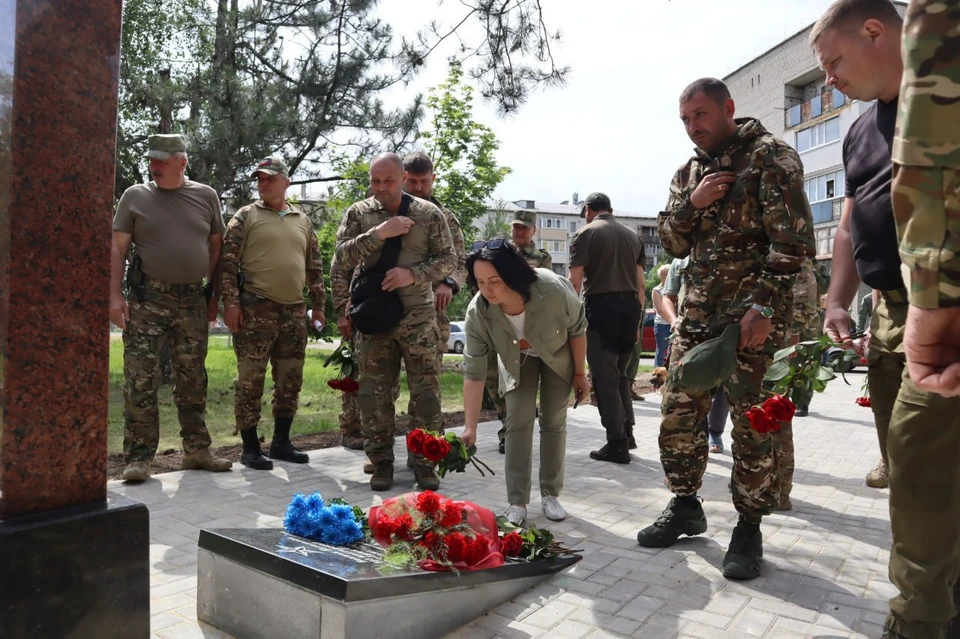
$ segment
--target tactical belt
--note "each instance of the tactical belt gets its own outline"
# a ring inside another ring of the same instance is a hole
[[[203,291],[204,287],[203,282],[193,283],[169,283],[144,276],[145,287],[161,292],[184,294],[191,293],[198,293]]]
[[[907,304],[909,300],[906,289],[907,288],[901,287],[900,288],[889,290],[885,290],[881,291],[881,294],[888,303],[897,304]]]

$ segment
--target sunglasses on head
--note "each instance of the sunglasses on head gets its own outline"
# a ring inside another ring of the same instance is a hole
[[[507,240],[500,238],[496,238],[486,241],[478,241],[473,244],[472,249],[474,251],[478,251],[487,248],[491,250],[498,250],[507,246]]]

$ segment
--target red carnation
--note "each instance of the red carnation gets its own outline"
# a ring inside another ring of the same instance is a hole
[[[424,491],[418,495],[416,507],[421,512],[428,515],[435,515],[441,508],[441,504],[440,497],[435,493],[431,491]]]
[[[394,533],[397,539],[401,540],[408,541],[412,538],[412,534],[414,523],[412,516],[408,513],[405,513],[395,520],[396,527]]]
[[[775,423],[780,422],[787,422],[791,421],[795,413],[796,408],[792,401],[788,398],[782,395],[777,395],[764,402],[762,409]]]
[[[425,458],[431,462],[437,463],[443,460],[451,450],[449,443],[443,438],[433,437],[424,442],[422,453]]]
[[[468,566],[474,566],[484,559],[489,553],[489,543],[486,537],[478,535],[468,542],[464,559]]]
[[[356,393],[359,390],[360,386],[358,382],[352,378],[348,378],[341,379],[340,389],[344,392],[350,394]]]
[[[463,520],[463,512],[460,506],[451,501],[444,504],[439,524],[443,527],[449,528],[460,524]]]
[[[759,407],[753,407],[748,410],[746,414],[749,420],[751,428],[757,432],[762,434],[770,432],[774,429],[774,423],[768,415]]]
[[[331,388],[335,390],[342,390],[341,380],[338,378],[328,380],[327,385]]]
[[[418,428],[407,434],[407,443],[408,451],[417,455],[422,455],[424,443],[430,438],[430,435],[423,430]]]
[[[396,531],[396,522],[389,517],[381,513],[377,520],[377,532],[383,534],[385,538],[390,539]]]
[[[450,534],[443,538],[443,542],[447,549],[447,557],[450,562],[457,562],[464,558],[467,545],[467,538],[460,532]]]
[[[864,407],[868,407],[868,408],[872,406],[870,397],[858,397],[855,402],[860,406]]]
[[[523,540],[519,533],[514,531],[504,536],[500,541],[501,551],[504,556],[509,557],[514,557],[519,556],[523,546]]]
[[[421,537],[420,545],[425,547],[431,549],[435,546],[440,538],[436,533],[432,531],[428,531]]]

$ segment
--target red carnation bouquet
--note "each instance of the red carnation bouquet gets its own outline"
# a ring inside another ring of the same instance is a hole
[[[339,348],[330,355],[325,361],[323,366],[327,367],[331,365],[338,366],[339,370],[336,378],[327,381],[327,385],[332,389],[347,393],[356,393],[359,389],[359,384],[354,378],[355,373],[358,372],[358,366],[356,361],[356,357],[345,340]]]
[[[869,390],[869,380],[865,377],[864,381],[861,388],[861,396],[856,399],[855,401],[859,406],[868,408],[872,407]]]
[[[504,563],[496,517],[491,511],[467,501],[455,501],[431,491],[409,493],[385,500],[382,505],[372,507],[369,512],[369,525],[372,538],[386,548],[385,563],[395,568],[409,568],[415,566],[428,570],[472,570],[497,567]]]
[[[407,447],[409,452],[416,455],[421,455],[429,461],[436,464],[437,474],[443,478],[447,472],[464,472],[468,463],[473,465],[480,472],[481,476],[485,476],[483,469],[487,470],[491,475],[495,474],[493,470],[475,456],[476,446],[467,447],[459,436],[452,432],[441,435],[432,431],[418,428],[407,434]]]

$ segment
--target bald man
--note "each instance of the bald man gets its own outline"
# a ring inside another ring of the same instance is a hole
[[[336,266],[350,272],[359,265],[358,283],[373,283],[374,294],[368,286],[355,286],[351,298],[351,318],[360,334],[358,342],[360,369],[358,400],[364,437],[364,449],[375,469],[370,482],[372,490],[384,491],[392,488],[394,469],[393,434],[395,426],[395,399],[393,391],[399,378],[401,361],[405,364],[411,399],[413,426],[444,432],[439,393],[440,386],[436,355],[438,335],[433,283],[448,277],[457,266],[457,257],[448,225],[441,210],[431,202],[413,197],[402,190],[405,173],[402,159],[392,152],[377,156],[371,163],[369,172],[372,197],[352,205],[346,212],[337,233]],[[416,482],[421,490],[438,490],[440,483],[433,464],[420,456],[413,459]],[[402,302],[402,316],[394,326],[383,326],[381,320],[397,301]],[[373,313],[373,325],[362,326],[361,302],[375,309],[384,308],[384,313]]]

